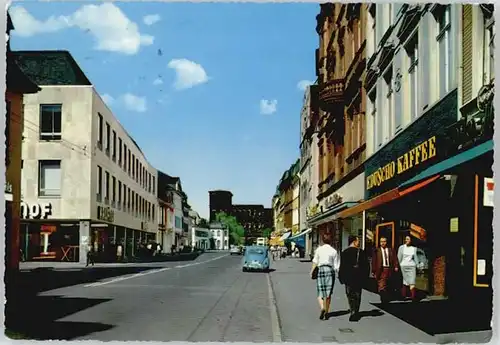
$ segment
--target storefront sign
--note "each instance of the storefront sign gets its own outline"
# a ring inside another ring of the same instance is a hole
[[[494,205],[494,179],[492,178],[484,178],[484,184],[483,201],[483,205],[486,207],[493,207]]]
[[[52,233],[57,231],[57,227],[54,225],[41,225],[40,228],[40,232],[43,233]]]
[[[397,187],[429,167],[447,158],[447,129],[457,121],[457,112],[456,105],[458,101],[456,89],[421,116],[395,138],[371,156],[365,163],[366,184],[365,199],[369,199]]]
[[[436,155],[436,135],[417,145],[407,152],[400,156],[395,160],[382,167],[367,177],[366,184],[367,190],[377,187],[384,183],[384,182],[393,178],[397,174],[402,174],[424,162],[435,157]]]
[[[101,220],[108,222],[114,222],[114,212],[110,207],[106,207],[98,206],[97,211],[97,217],[100,221]]]
[[[37,204],[30,205],[24,202],[21,202],[21,214],[23,219],[45,219],[49,218],[52,214],[52,207],[51,203]]]
[[[333,195],[327,198],[325,202],[325,206],[327,209],[341,203],[343,199],[341,195],[337,193],[334,193]]]

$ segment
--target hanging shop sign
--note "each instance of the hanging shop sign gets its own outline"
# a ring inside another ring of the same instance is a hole
[[[483,201],[483,205],[486,207],[494,207],[494,179],[492,178],[484,178],[484,184]]]
[[[110,207],[106,207],[98,206],[97,209],[97,217],[100,221],[101,220],[108,222],[114,222],[114,212]]]
[[[7,181],[5,183],[5,201],[13,201],[13,187],[11,183]]]
[[[341,195],[337,193],[335,193],[327,198],[326,198],[325,202],[325,206],[327,209],[339,204],[342,203],[343,199]]]
[[[21,215],[23,219],[48,219],[52,214],[52,203],[33,204],[29,204],[25,202],[21,202]]]
[[[447,158],[447,129],[457,121],[456,105],[458,101],[456,89],[421,116],[401,133],[370,157],[365,164],[366,183],[365,196],[367,200],[399,186],[406,181],[431,166]]]

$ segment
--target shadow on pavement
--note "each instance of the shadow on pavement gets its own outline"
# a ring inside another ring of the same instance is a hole
[[[348,310],[340,310],[338,311],[333,311],[328,314],[328,315],[331,319],[331,317],[336,317],[346,315],[350,313],[350,311]]]
[[[359,316],[360,318],[369,317],[377,317],[386,314],[378,309],[373,309],[369,311],[361,311],[359,312]]]
[[[64,287],[87,283],[95,282],[100,280],[119,276],[139,273],[143,271],[158,269],[162,267],[140,267],[129,266],[125,267],[91,267],[73,270],[55,270],[47,268],[42,268],[29,271],[25,271],[17,272],[5,275],[5,285],[6,289],[14,293],[21,290],[23,294],[35,294],[40,292],[47,291]]]
[[[20,295],[8,299],[5,308],[5,325],[10,333],[19,334],[28,339],[45,340],[53,339],[58,340],[70,340],[93,333],[108,330],[114,326],[99,323],[85,322],[78,322],[56,321],[64,317],[105,302],[111,299],[64,298],[59,296],[27,296]]]
[[[491,330],[492,308],[490,304],[489,310],[485,310],[483,306],[471,304],[453,302],[449,300],[436,300],[432,301],[422,301],[414,303],[410,302],[397,302],[384,305],[377,303],[371,303],[375,306],[387,312],[421,330],[431,335],[453,333]]]

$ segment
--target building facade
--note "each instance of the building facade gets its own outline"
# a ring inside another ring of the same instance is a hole
[[[192,229],[191,237],[191,241],[194,248],[207,250],[210,249],[210,240],[212,237],[212,231],[208,228],[206,228],[194,226]]]
[[[232,214],[236,219],[245,229],[245,239],[246,243],[253,243],[258,238],[263,236],[263,231],[266,229],[272,230],[272,213],[271,209],[264,208],[264,205],[244,204],[237,204],[232,206],[231,216]]]
[[[15,271],[19,268],[19,262],[24,256],[25,252],[20,246],[19,237],[20,235],[21,193],[22,150],[24,119],[24,106],[23,108],[24,95],[31,94],[36,94],[40,89],[34,82],[25,75],[18,65],[10,49],[10,38],[7,44],[7,55],[6,59],[7,65],[5,101],[6,105],[5,128],[5,166],[6,170],[5,175],[5,187],[4,194],[5,198],[6,242],[6,272]],[[7,13],[7,35],[10,35],[10,31],[14,29],[9,13]]]
[[[27,260],[86,261],[86,254],[92,248],[97,254],[98,260],[112,261],[117,259],[117,246],[121,246],[123,257],[134,256],[136,247],[142,242],[154,240],[157,229],[156,215],[158,208],[156,193],[156,171],[149,163],[139,147],[109,110],[70,54],[64,51],[44,51],[40,52],[16,52],[16,61],[27,75],[38,82],[42,89],[39,93],[26,98],[24,104],[25,113],[24,128],[22,183],[23,202],[21,206],[22,223],[21,240]],[[58,74],[51,72],[57,66]]]
[[[225,225],[221,223],[217,222],[211,222],[209,227],[210,229],[211,234],[211,238],[213,238],[213,241],[215,246],[216,247],[212,249],[219,250],[228,250],[229,248],[229,231]]]
[[[229,191],[219,190],[215,190],[213,191],[209,191],[209,212],[210,210],[209,222],[216,221],[216,215],[221,212],[223,212],[227,214],[231,214],[233,204],[232,201],[233,194]]]
[[[309,214],[308,223],[313,230],[312,237],[312,247],[319,245],[319,237],[322,232],[332,232],[335,248],[340,249],[345,248],[349,234],[362,234],[362,214],[355,214],[344,219],[337,217],[340,211],[354,206],[364,199],[364,165],[366,146],[365,133],[366,113],[366,95],[363,85],[366,61],[365,23],[367,14],[367,4],[328,3],[322,4],[317,19],[317,32],[319,36],[319,47],[316,52],[316,71],[318,78],[318,102],[319,112],[317,125],[318,145],[318,187],[317,204],[312,207]]]

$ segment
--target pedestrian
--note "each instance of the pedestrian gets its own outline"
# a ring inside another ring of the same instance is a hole
[[[90,246],[90,247],[87,253],[86,267],[90,266],[89,265],[90,263],[93,267],[95,263],[95,252],[93,246]]]
[[[401,291],[401,293],[404,300],[408,295],[408,287],[410,292],[410,296],[413,301],[416,301],[415,280],[416,282],[416,268],[419,262],[417,254],[417,248],[411,245],[411,238],[408,234],[405,238],[405,243],[399,247],[397,254],[403,280],[403,285]]]
[[[337,252],[331,245],[332,241],[332,237],[330,233],[324,232],[322,235],[323,244],[316,249],[314,257],[312,261],[313,264],[310,273],[312,278],[316,280],[317,296],[320,309],[320,320],[328,320],[331,301],[331,297],[333,293],[335,278],[335,272],[338,272],[340,264],[339,261],[339,256]]]
[[[387,247],[387,237],[380,237],[379,241],[380,247],[376,249],[372,261],[372,271],[377,283],[377,289],[381,299],[381,303],[386,304],[389,300],[390,282],[393,274],[399,270],[399,263],[394,249]]]
[[[359,312],[361,300],[361,295],[363,286],[368,278],[370,270],[369,267],[369,263],[365,251],[359,248],[359,237],[351,234],[348,239],[349,247],[342,252],[340,261],[339,278],[340,282],[345,285],[347,297],[350,309],[350,314],[349,321],[359,321],[360,317]]]

